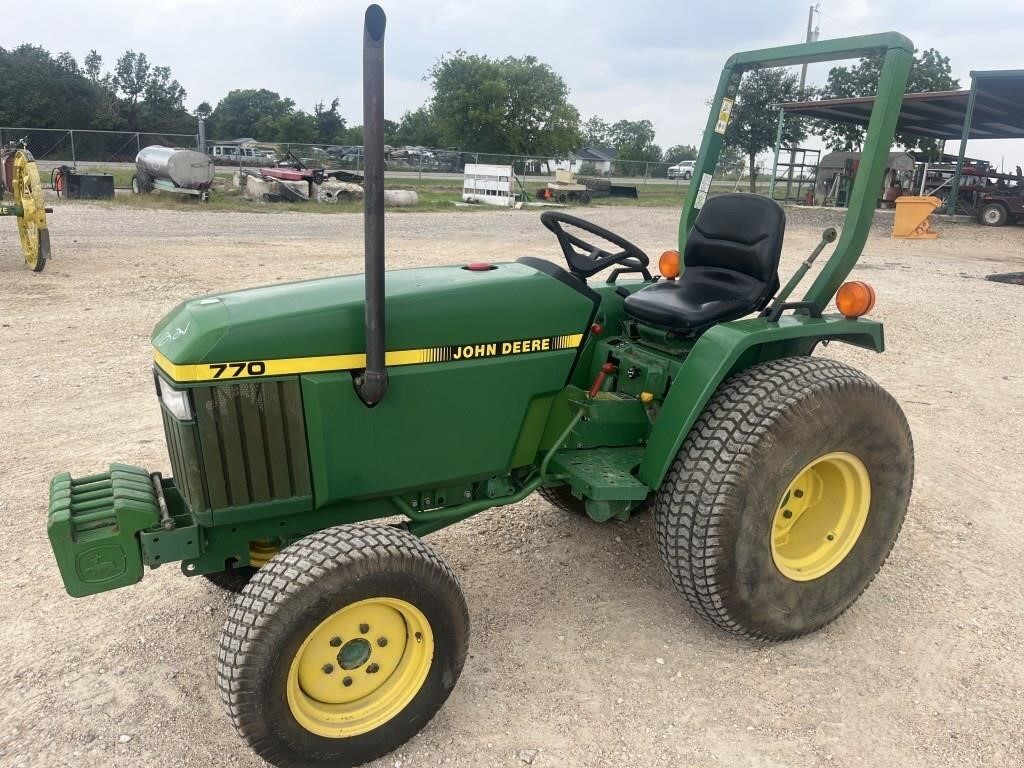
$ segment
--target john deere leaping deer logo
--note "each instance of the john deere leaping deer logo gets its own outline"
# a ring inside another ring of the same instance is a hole
[[[77,569],[79,575],[83,581],[93,583],[106,581],[121,575],[126,570],[126,561],[124,553],[121,547],[117,545],[104,545],[93,548],[81,553],[78,558]]]

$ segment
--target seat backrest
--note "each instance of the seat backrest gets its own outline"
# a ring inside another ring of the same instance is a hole
[[[711,267],[737,271],[770,285],[777,285],[777,275],[786,222],[784,211],[778,203],[766,197],[749,193],[730,193],[707,198],[687,238],[683,259],[685,267]]]

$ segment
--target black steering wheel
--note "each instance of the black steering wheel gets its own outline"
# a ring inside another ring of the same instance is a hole
[[[558,211],[548,210],[541,213],[541,221],[557,238],[571,272],[585,279],[613,264],[618,264],[623,267],[614,273],[613,277],[622,272],[641,272],[646,280],[650,280],[651,276],[647,268],[650,262],[648,256],[635,245],[615,233],[586,220]],[[595,235],[621,248],[617,253],[610,253],[568,232],[562,227],[563,223]]]

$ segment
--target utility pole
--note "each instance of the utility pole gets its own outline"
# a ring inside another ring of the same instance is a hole
[[[819,34],[819,29],[814,26],[814,14],[819,11],[819,4],[817,3],[809,7],[808,17],[805,41],[808,42],[817,41]],[[788,200],[790,194],[793,178],[793,173],[796,155],[795,148],[791,152],[789,170],[787,181],[786,196]],[[801,73],[799,83],[798,100],[803,100],[808,65],[805,62],[801,67]]]

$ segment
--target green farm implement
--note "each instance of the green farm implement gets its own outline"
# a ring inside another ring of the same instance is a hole
[[[51,483],[48,533],[67,591],[78,597],[137,583],[146,569],[179,561],[183,571],[240,593],[221,634],[217,674],[224,704],[237,731],[263,758],[278,766],[348,766],[384,755],[423,728],[452,691],[466,659],[470,617],[455,574],[421,537],[493,507],[515,503],[537,491],[558,506],[602,522],[652,510],[658,549],[674,584],[700,616],[729,633],[774,642],[817,630],[844,612],[871,581],[892,548],[907,510],[913,478],[913,446],[906,419],[895,400],[862,372],[813,352],[833,341],[882,352],[883,326],[867,318],[875,292],[863,282],[844,283],[864,247],[912,59],[911,41],[890,33],[741,53],[729,58],[721,77],[681,219],[677,250],[665,251],[655,278],[647,254],[614,232],[554,210],[540,216],[561,247],[565,265],[534,257],[385,273],[383,203],[383,10],[370,6],[364,28],[365,273],[202,297],[179,304],[153,330],[155,385],[170,457],[171,477],[124,464],[84,479],[60,474]],[[786,215],[773,200],[750,194],[707,195],[742,74],[754,68],[858,57],[875,52],[885,55],[878,92],[846,221],[838,237],[834,229],[781,290],[778,272]],[[791,295],[831,241],[836,245],[799,300]]]
[[[42,185],[35,160],[23,143],[20,147],[14,141],[0,151],[0,162],[4,189],[10,194],[11,201],[7,201],[6,194],[0,204],[0,216],[16,216],[20,242],[27,266],[37,273],[42,271],[50,254],[50,248],[46,214],[51,211],[45,207]]]

